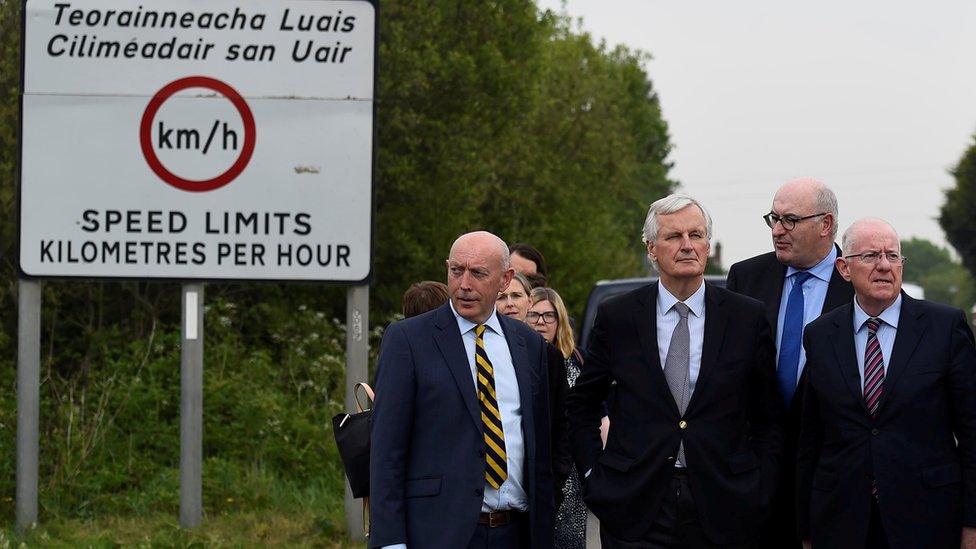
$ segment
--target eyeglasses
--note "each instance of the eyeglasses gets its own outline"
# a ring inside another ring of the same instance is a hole
[[[766,214],[762,217],[766,224],[772,229],[778,221],[782,225],[783,229],[788,231],[793,230],[798,222],[820,216],[826,215],[830,212],[825,212],[801,217],[791,216],[793,215],[781,216],[780,216],[771,212]]]
[[[544,313],[532,312],[527,312],[526,319],[527,323],[532,324],[538,323],[540,319],[546,324],[551,324],[556,322],[558,317],[556,311],[549,311]]]
[[[857,258],[864,263],[873,264],[877,263],[883,256],[891,265],[899,265],[904,263],[907,259],[907,258],[895,252],[889,252],[883,253],[875,251],[869,251],[858,254],[853,254],[842,256],[846,259],[853,258]]]

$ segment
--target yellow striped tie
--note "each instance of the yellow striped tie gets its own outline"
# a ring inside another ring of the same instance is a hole
[[[486,448],[486,468],[485,472],[486,482],[493,488],[497,490],[507,478],[507,459],[505,449],[504,432],[496,394],[493,368],[486,352],[483,336],[486,326],[479,324],[476,328],[476,357],[479,400]]]

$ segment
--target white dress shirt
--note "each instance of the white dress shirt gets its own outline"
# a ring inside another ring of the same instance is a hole
[[[689,398],[693,394],[700,371],[703,344],[705,313],[705,285],[703,281],[698,289],[684,302],[689,308],[688,320],[689,338]],[[659,283],[656,311],[657,329],[657,339],[662,370],[665,364],[673,333],[680,319],[680,315],[673,306],[680,301],[665,287],[663,283]],[[677,459],[675,467],[683,467],[686,465]]]
[[[887,376],[888,368],[896,334],[902,301],[900,293],[894,302],[877,316],[881,321],[876,335],[881,349],[885,375]],[[853,328],[855,336],[855,347],[862,392],[864,388],[865,354],[869,330],[865,325],[866,321],[871,318],[860,306],[855,296],[854,303]]]
[[[485,322],[486,329],[483,335],[486,352],[493,368],[496,393],[503,426],[508,478],[497,491],[486,483],[484,487],[484,499],[481,511],[512,509],[524,511],[528,509],[528,499],[523,486],[524,448],[521,402],[518,383],[510,351],[495,310]],[[454,309],[452,302],[451,307],[455,315],[462,338],[471,372],[474,389],[477,391],[477,369],[475,361],[476,324],[460,316]]]

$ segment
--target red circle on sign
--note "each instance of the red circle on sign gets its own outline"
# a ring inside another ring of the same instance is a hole
[[[245,100],[234,88],[223,82],[213,78],[201,76],[194,76],[178,79],[168,84],[158,91],[150,100],[143,115],[140,126],[140,143],[143,154],[152,171],[168,184],[185,191],[196,192],[210,191],[224,186],[232,181],[242,172],[249,162],[254,150],[256,138],[256,130],[253,115]],[[159,159],[152,147],[151,138],[152,123],[159,109],[166,100],[181,90],[194,87],[211,89],[227,98],[235,107],[241,116],[244,128],[244,141],[241,153],[232,166],[216,177],[204,180],[192,180],[181,177],[168,170]]]

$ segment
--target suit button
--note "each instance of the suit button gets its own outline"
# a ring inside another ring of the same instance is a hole
[[[483,490],[480,488],[478,488],[474,490],[474,495],[478,496],[482,496],[483,494]]]
[[[683,430],[687,428],[688,424],[685,420],[682,420],[678,422],[678,427]]]
[[[880,434],[880,432],[877,428],[873,428],[871,432],[872,435],[876,436]]]

